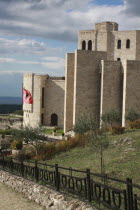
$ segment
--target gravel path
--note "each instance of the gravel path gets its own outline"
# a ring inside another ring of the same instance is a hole
[[[6,184],[0,183],[0,210],[44,210],[46,209],[42,207],[37,204],[36,203],[25,198],[24,198],[22,194],[15,191],[5,185]]]

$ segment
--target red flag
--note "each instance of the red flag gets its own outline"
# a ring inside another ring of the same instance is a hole
[[[32,96],[30,92],[24,88],[23,89],[23,103],[32,104],[33,104],[33,100]]]

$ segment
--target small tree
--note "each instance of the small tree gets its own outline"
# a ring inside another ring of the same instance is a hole
[[[47,139],[46,138],[43,134],[42,136],[43,131],[44,130],[40,127],[33,128],[29,126],[25,126],[27,127],[24,127],[20,129],[13,129],[12,132],[13,137],[16,139],[25,140],[23,141],[27,144],[33,145],[36,150],[36,156],[38,153],[39,144],[45,143]]]
[[[101,120],[105,123],[110,124],[112,130],[113,127],[113,124],[116,123],[121,123],[121,112],[116,109],[111,109],[111,110],[107,112],[102,115]]]
[[[83,115],[80,116],[74,128],[74,132],[79,134],[83,136],[86,132],[88,135],[88,137],[87,137],[90,144],[95,148],[100,151],[101,165],[101,174],[103,171],[103,149],[105,149],[109,144],[106,134],[106,130],[102,127],[102,129],[99,129],[99,121],[97,117],[96,116],[83,114]]]
[[[140,114],[137,112],[132,108],[128,111],[128,112],[126,116],[126,120],[130,121],[131,122],[132,122],[140,118]]]
[[[98,129],[97,122],[96,124],[97,119],[91,115],[85,114],[81,114],[78,119],[76,125],[75,123],[74,129],[73,129],[75,133],[79,134],[83,147],[84,145],[84,136],[86,133],[90,133],[88,132],[92,130],[96,130]]]

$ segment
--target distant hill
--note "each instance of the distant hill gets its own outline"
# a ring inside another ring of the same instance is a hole
[[[17,110],[22,110],[22,105],[16,104],[0,104],[0,114],[6,114],[15,113],[15,110],[17,113]]]
[[[1,97],[0,95],[0,104],[22,104],[22,98],[18,97]]]

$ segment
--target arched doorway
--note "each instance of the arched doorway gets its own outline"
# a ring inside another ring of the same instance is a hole
[[[53,113],[51,116],[51,125],[54,126],[58,126],[58,118],[57,114]]]

